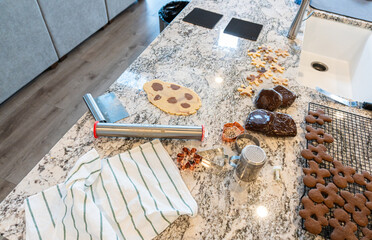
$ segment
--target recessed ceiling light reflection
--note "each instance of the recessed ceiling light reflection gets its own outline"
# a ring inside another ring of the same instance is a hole
[[[266,207],[262,206],[258,206],[256,210],[257,215],[262,218],[266,217],[268,215],[268,211]]]
[[[223,78],[219,77],[216,77],[215,80],[215,82],[220,83],[224,82],[223,81]]]
[[[222,31],[221,29],[219,37],[218,45],[224,47],[237,48],[238,42],[238,38],[234,36],[227,34],[223,33],[223,29]]]

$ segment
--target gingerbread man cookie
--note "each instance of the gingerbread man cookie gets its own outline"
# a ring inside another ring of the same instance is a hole
[[[261,60],[262,59],[257,58],[253,58],[251,64],[257,67],[257,68],[264,67],[265,67],[266,62]]]
[[[345,202],[343,198],[338,195],[338,190],[337,186],[332,183],[329,183],[326,187],[322,184],[318,183],[317,185],[316,183],[316,189],[311,189],[308,194],[309,198],[315,202],[318,203],[323,203],[329,208],[333,208],[335,203],[336,205],[343,207]]]
[[[308,114],[305,118],[306,122],[311,123],[318,123],[319,125],[323,125],[325,121],[326,122],[331,122],[332,120],[329,116],[325,115],[325,112],[323,110],[319,109],[318,110],[314,112],[315,111],[309,111],[309,116]]]
[[[314,234],[318,234],[322,231],[322,226],[327,226],[328,222],[325,216],[325,214],[329,212],[329,208],[327,207],[323,204],[316,204],[307,197],[303,197],[301,201],[304,207],[305,208],[299,211],[299,215],[305,220],[304,224],[307,231]]]
[[[358,193],[354,195],[351,193],[347,191],[341,191],[341,196],[345,199],[347,203],[344,205],[344,209],[348,212],[352,214],[352,217],[355,222],[359,225],[363,227],[367,226],[368,222],[368,215],[372,213],[371,212],[365,205],[366,203],[366,199],[363,194],[359,193]]]
[[[301,155],[306,159],[310,160],[314,160],[318,163],[322,163],[323,160],[330,162],[334,161],[333,160],[333,158],[325,151],[327,150],[325,146],[322,144],[317,145],[319,146],[308,145],[308,149],[305,149],[301,151]]]
[[[317,183],[325,184],[325,182],[324,178],[329,177],[331,176],[330,172],[326,169],[319,168],[318,164],[317,163],[313,161],[309,161],[309,167],[311,168],[303,168],[303,171],[305,174],[303,181],[306,186],[311,188],[316,186]]]
[[[277,63],[278,57],[276,55],[269,53],[267,54],[265,54],[263,59],[267,62],[270,63]]]
[[[278,55],[276,56],[280,56],[284,58],[288,56],[289,56],[289,54],[287,50],[279,49],[274,52]]]
[[[246,88],[246,86],[242,84],[240,88],[236,89],[240,92],[240,95],[246,95],[250,97],[252,97],[252,96],[254,92],[252,87],[251,86],[247,86]]]
[[[364,194],[365,196],[368,200],[365,205],[371,210],[372,210],[372,192],[368,191],[365,191]]]
[[[289,80],[285,78],[277,77],[273,77],[272,83],[273,82],[275,84],[284,86],[288,86],[288,82]]]
[[[366,227],[362,229],[362,230],[364,237],[360,240],[372,240],[372,230],[371,230]]]
[[[272,76],[273,76],[273,74],[271,70],[268,70],[262,67],[259,69],[258,70],[259,76],[263,76],[267,79]]]
[[[283,73],[285,69],[285,68],[276,63],[272,63],[270,67],[273,71],[274,72],[278,72]]]
[[[345,188],[347,187],[347,183],[353,183],[354,181],[353,177],[351,176],[355,173],[355,169],[352,168],[347,166],[343,166],[342,163],[334,159],[333,164],[335,168],[331,168],[330,171],[333,175],[333,183],[337,185],[340,188]]]
[[[252,50],[248,50],[248,55],[253,58],[261,57],[261,54],[254,49],[250,49]]]
[[[267,46],[260,46],[259,48],[258,46],[259,52],[264,53],[268,53],[273,51],[273,49],[269,46],[265,47]]]
[[[343,209],[339,208],[334,210],[333,215],[334,213],[334,217],[329,220],[330,227],[331,225],[334,229],[330,236],[332,240],[336,240],[340,239],[345,240],[357,240],[357,238],[354,233],[355,232],[357,231],[357,227],[355,223],[351,222],[350,219],[349,215]]]
[[[309,132],[305,134],[305,138],[308,140],[316,140],[319,144],[323,144],[324,142],[328,143],[332,143],[334,140],[334,138],[330,135],[326,133],[324,133],[324,129],[316,128],[311,127],[313,126],[307,125],[306,127],[306,131]]]
[[[250,74],[246,79],[247,79],[247,82],[248,80],[250,85],[256,84],[254,85],[259,86],[261,82],[262,84],[263,80],[261,80],[259,75],[255,76],[257,75]]]
[[[361,173],[363,174],[356,173],[353,177],[356,183],[363,186],[366,186],[366,188],[368,191],[372,191],[372,176],[367,172],[365,171]]]

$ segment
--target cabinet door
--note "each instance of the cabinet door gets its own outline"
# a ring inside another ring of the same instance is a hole
[[[56,48],[59,57],[62,57],[106,24],[108,21],[105,3],[105,0],[38,0],[40,7],[45,19],[46,24],[49,30]]]
[[[109,20],[111,20],[116,16],[127,8],[132,4],[136,2],[136,0],[106,0],[107,9]]]
[[[1,0],[0,3],[0,104],[58,60],[57,55],[38,6],[36,0]]]

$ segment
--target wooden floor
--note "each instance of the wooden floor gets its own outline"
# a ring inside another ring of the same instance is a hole
[[[94,96],[101,95],[159,34],[159,23],[157,11],[170,0],[140,0],[115,18],[112,23],[96,33],[67,55],[67,58],[58,64],[57,68],[44,72],[33,81],[14,95],[0,106],[0,201],[4,199],[7,195],[70,128],[87,110],[82,98],[85,93],[90,92]]]

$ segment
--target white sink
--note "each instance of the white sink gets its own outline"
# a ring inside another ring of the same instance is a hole
[[[305,33],[300,61],[298,81],[302,84],[312,88],[318,86],[337,95],[351,99],[361,101],[372,101],[372,31],[358,27],[315,17],[310,17],[306,22]],[[323,63],[328,67],[328,71],[321,71],[315,70],[311,65],[315,62]]]

